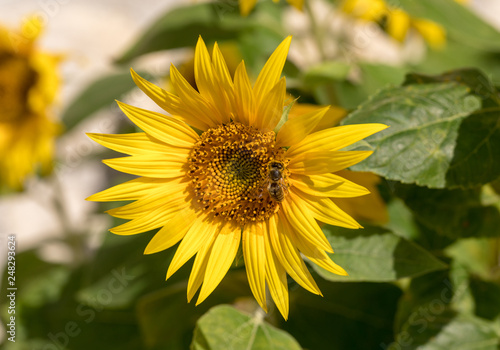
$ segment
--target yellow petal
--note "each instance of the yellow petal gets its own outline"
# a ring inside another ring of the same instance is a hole
[[[328,198],[318,198],[302,192],[300,190],[291,188],[292,191],[304,200],[304,204],[310,209],[316,219],[325,223],[337,226],[356,229],[359,228],[363,228],[355,220],[343,211]]]
[[[283,220],[285,220],[279,210],[277,219],[276,216],[270,217],[270,229],[269,233],[273,250],[281,264],[289,275],[301,286],[312,293],[322,295],[319,289],[304,263],[296,247],[292,243],[287,235],[285,226]],[[277,228],[273,221],[278,220]]]
[[[188,125],[171,117],[162,114],[139,108],[118,102],[120,109],[126,114],[128,118],[148,134],[161,141],[174,146],[190,148],[198,141],[199,137]]]
[[[258,77],[253,90],[255,95],[257,105],[260,105],[268,93],[278,82],[287,57],[292,37],[288,36],[276,49],[265,64]]]
[[[156,190],[159,186],[174,181],[171,179],[162,179],[144,178],[140,177],[112,187],[92,195],[85,199],[91,201],[105,202],[112,201],[118,201],[135,200],[147,195]]]
[[[329,109],[329,107],[321,107],[323,108],[318,108],[314,111],[288,120],[282,127],[278,133],[276,139],[276,143],[280,146],[289,146],[297,144],[301,142],[318,124],[322,119],[325,114]]]
[[[255,5],[257,2],[257,0],[239,0],[240,12],[241,15],[243,16],[247,16],[255,6]]]
[[[265,293],[265,268],[266,258],[264,228],[262,221],[245,225],[242,236],[242,247],[248,280],[252,292],[260,306],[267,312],[266,298]]]
[[[284,202],[282,202],[282,206],[284,213],[283,217],[284,217],[292,228],[302,237],[314,245],[326,251],[333,253],[331,246],[313,216],[310,210],[303,204],[301,199],[291,191]]]
[[[265,98],[261,102],[258,106],[257,113],[258,117],[255,124],[257,128],[265,132],[274,130],[274,129],[280,120],[283,113],[284,105],[284,101],[286,93],[286,79],[283,77],[269,92]]]
[[[203,282],[206,270],[211,253],[212,248],[216,235],[214,234],[210,239],[204,241],[202,246],[196,255],[195,259],[190,276],[188,281],[187,292],[187,299],[189,303]]]
[[[140,176],[159,178],[174,178],[184,176],[188,170],[187,158],[174,156],[176,155],[156,154],[151,155],[139,155],[103,160],[104,163],[114,169],[122,172]]]
[[[186,199],[187,195],[186,190],[186,183],[179,185],[176,192],[175,188],[168,188],[168,192],[158,187],[155,192],[150,193],[149,195],[139,199],[132,203],[106,211],[110,215],[119,218],[128,219],[132,219],[140,217],[151,211],[156,210],[160,207],[166,213],[172,213],[172,215],[186,206]]]
[[[212,240],[212,236],[214,236],[219,225],[207,222],[206,217],[204,216],[199,216],[193,223],[181,242],[168,268],[166,279],[170,278],[174,273],[198,252],[207,240]]]
[[[191,152],[189,148],[183,148],[167,145],[157,140],[150,137],[144,133],[120,134],[107,134],[87,133],[87,136],[96,142],[110,149],[129,155],[138,155],[152,153],[172,153],[187,155]]]
[[[183,211],[184,207],[177,206],[175,212],[166,211],[161,208],[156,210],[150,211],[143,215],[111,229],[109,230],[113,233],[119,235],[131,235],[140,233],[156,229],[163,226],[173,217],[174,217]]]
[[[272,249],[269,233],[270,231],[270,222],[268,219],[265,229],[265,244],[266,264],[265,268],[266,272],[266,280],[268,284],[270,293],[273,300],[285,320],[288,318],[289,305],[288,286],[286,272],[284,268],[279,261]],[[275,227],[274,230],[277,230],[275,221],[272,222]]]
[[[347,276],[347,272],[341,267],[332,261],[328,255],[322,250],[317,248],[316,246],[307,241],[292,227],[290,231],[290,237],[293,242],[304,255],[312,262],[330,272],[340,275]]]
[[[204,131],[209,128],[209,121],[201,115],[193,114],[193,110],[186,106],[180,98],[170,93],[141,77],[133,70],[131,68],[131,74],[134,81],[139,88],[159,106],[169,113],[176,116],[179,119],[192,126]]]
[[[299,189],[303,192],[314,196],[325,197],[346,198],[362,196],[370,193],[370,191],[364,187],[335,174],[307,175],[293,174],[289,179],[293,186]]]
[[[216,41],[213,48],[212,58],[214,73],[222,87],[222,90],[226,95],[230,105],[229,106],[233,114],[235,109],[234,102],[234,85],[228,67],[220,49]]]
[[[144,254],[151,254],[170,248],[179,242],[186,234],[197,217],[195,213],[187,207],[185,210],[178,212],[178,215],[173,216],[170,220],[163,224],[163,226],[153,237],[145,249]]]
[[[357,198],[349,198],[342,196],[346,198],[335,198],[335,203],[344,211],[356,219],[385,224],[388,220],[388,214],[386,205],[378,190],[377,185],[381,182],[381,178],[373,173],[363,172],[355,172],[344,170],[335,174],[342,178],[351,180],[357,183],[359,187],[364,186],[371,193]]]
[[[221,123],[227,124],[230,120],[230,105],[227,96],[222,88],[219,78],[215,75],[212,62],[204,41],[200,36],[196,45],[194,63],[194,68],[196,83],[201,95],[206,99],[211,102],[215,109],[217,109],[221,114]]]
[[[346,116],[347,112],[346,110],[340,107],[334,106],[330,106],[330,107],[316,127],[311,132],[315,132],[334,127]],[[317,111],[318,109],[318,105],[309,104],[305,103],[295,103],[289,112],[288,117],[290,119],[298,118],[305,114]]]
[[[235,72],[234,93],[235,93],[236,121],[240,122],[246,125],[252,125],[255,123],[256,111],[256,107],[253,93],[252,89],[246,70],[245,65],[243,60],[238,66]]]
[[[321,151],[317,152],[310,152],[295,156],[291,159],[288,168],[292,173],[308,175],[314,175],[335,172],[349,167],[360,162],[365,159],[373,153],[372,151]]]
[[[182,76],[175,66],[171,65],[170,73],[171,83],[185,107],[185,108],[189,110],[191,115],[197,115],[206,123],[211,127],[222,124],[222,122],[225,118],[208,100],[192,87],[190,83]]]
[[[238,250],[241,238],[241,228],[239,227],[226,224],[216,238],[213,244],[211,253],[207,265],[203,283],[196,305],[198,305],[206,299],[222,280],[231,266]]]
[[[307,136],[303,141],[296,145],[291,146],[287,153],[287,157],[291,157],[298,154],[313,151],[325,150],[332,151],[339,150],[373,134],[387,128],[389,126],[382,124],[355,124],[336,127],[316,132]]]

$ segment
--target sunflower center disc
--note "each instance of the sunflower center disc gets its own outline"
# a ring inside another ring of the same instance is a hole
[[[231,123],[210,129],[203,133],[190,155],[190,170],[188,174],[192,180],[194,194],[204,210],[229,221],[236,221],[240,226],[248,222],[267,219],[279,210],[279,203],[270,196],[267,190],[268,181],[268,163],[273,160],[284,162],[284,150],[275,146],[275,132],[262,133],[255,128],[238,123]]]

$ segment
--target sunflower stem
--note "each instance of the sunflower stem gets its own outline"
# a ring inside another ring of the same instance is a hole
[[[322,61],[325,61],[327,57],[324,49],[323,40],[324,35],[317,21],[310,3],[311,0],[305,0],[304,5],[305,11],[309,19],[311,26],[311,30],[318,50]]]
[[[64,192],[62,188],[61,181],[58,175],[54,174],[52,178],[52,185],[54,192],[52,197],[54,210],[56,211],[59,220],[62,228],[66,243],[71,247],[73,254],[73,263],[77,264],[83,261],[84,254],[84,250],[81,238],[71,229],[70,219],[69,221],[68,215],[65,209],[64,196]]]

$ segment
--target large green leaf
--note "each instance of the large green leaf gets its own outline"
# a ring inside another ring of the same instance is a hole
[[[399,185],[394,186],[395,194],[404,200],[406,204],[413,212],[418,221],[438,234],[447,236],[452,238],[467,237],[496,237],[500,236],[500,214],[498,210],[495,206],[483,206],[481,202],[480,190],[476,189],[466,190],[429,189],[412,185]]]
[[[438,83],[434,84],[410,85],[399,88],[389,88],[377,93],[344,120],[344,124],[353,124],[377,122],[386,124],[391,127],[366,139],[373,145],[375,151],[373,155],[363,162],[352,168],[358,171],[372,171],[389,179],[434,188],[442,188],[446,186],[446,174],[454,155],[454,149],[461,121],[472,113],[480,108],[480,98],[469,94],[469,88],[453,83]]]
[[[194,350],[216,350],[221,349],[244,350],[265,350],[269,349],[280,350],[300,350],[301,348],[297,342],[291,335],[268,324],[263,321],[263,310],[253,315],[245,314],[228,305],[222,305],[213,308],[198,320],[191,347]]]
[[[110,105],[114,103],[115,99],[119,99],[122,95],[134,88],[135,84],[128,71],[105,76],[98,79],[85,88],[72,102],[65,110],[62,116],[62,120],[67,131],[71,129],[83,120],[95,112],[102,108]]]
[[[421,0],[417,1],[413,0],[398,0],[398,5],[415,17],[421,17],[429,19],[439,23],[447,30],[449,36],[458,41],[471,47],[475,48],[500,51],[500,34],[497,30],[473,13],[465,6],[463,6],[452,0]]]
[[[326,83],[330,83],[333,81],[337,81],[344,80],[351,69],[351,65],[343,62],[335,61],[326,61],[308,68],[303,74],[303,80],[304,84],[312,86]]]
[[[480,71],[476,69],[460,69],[434,76],[428,76],[416,74],[409,74],[404,84],[454,81],[470,88],[471,94],[481,98],[483,107],[465,119],[460,126],[453,157],[446,175],[446,187],[464,187],[469,188],[487,183],[500,177],[500,142],[500,95],[489,79]]]
[[[394,234],[386,228],[370,227],[358,230],[352,230],[331,226],[324,226],[323,230],[335,252],[334,254],[330,254],[331,259],[348,271],[349,276],[338,276],[314,265],[314,269],[323,277],[332,281],[354,282],[359,281],[372,281],[376,282],[387,281],[393,281],[400,278],[415,276],[446,268],[445,264],[440,261],[427,251],[412,242]]]
[[[156,51],[186,47],[193,47],[201,34],[205,42],[233,40],[239,37],[242,33],[263,30],[271,37],[276,36],[285,37],[278,22],[269,12],[275,13],[277,11],[258,11],[244,18],[239,15],[238,4],[234,1],[220,1],[212,3],[201,3],[178,7],[164,14],[149,28],[138,39],[117,62],[122,64],[144,54]]]

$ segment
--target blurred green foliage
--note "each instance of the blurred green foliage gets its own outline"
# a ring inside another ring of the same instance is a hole
[[[186,289],[190,266],[182,268],[166,283],[164,277],[175,248],[157,254],[143,256],[143,251],[154,232],[128,237],[105,234],[101,246],[71,266],[44,262],[36,250],[20,251],[16,256],[18,294],[16,315],[18,334],[16,343],[5,341],[3,349],[196,349],[426,349],[500,350],[500,92],[500,33],[464,7],[451,0],[400,1],[400,5],[411,15],[434,20],[443,26],[449,35],[443,50],[429,50],[421,61],[394,66],[358,61],[351,57],[330,57],[304,71],[291,61],[284,67],[294,95],[302,97],[297,102],[336,105],[352,111],[342,124],[379,122],[392,126],[368,139],[358,147],[374,149],[374,155],[350,170],[374,172],[383,178],[379,188],[388,206],[389,222],[377,225],[366,223],[365,228],[355,231],[324,225],[323,230],[335,251],[332,258],[349,272],[349,277],[333,275],[316,266],[312,270],[324,297],[309,293],[290,281],[290,316],[286,323],[274,308],[267,315],[257,311],[242,266],[235,266],[211,296],[198,307],[186,302]],[[116,62],[117,73],[99,79],[82,91],[63,113],[63,120],[69,130],[134,87],[127,70],[136,59],[155,51],[193,47],[200,34],[206,42],[234,42],[254,78],[276,45],[288,34],[283,21],[284,6],[262,1],[247,18],[240,18],[237,1],[221,1],[180,7],[160,16]],[[4,312],[1,316],[6,324],[9,315]],[[152,73],[151,79],[165,79]]]

